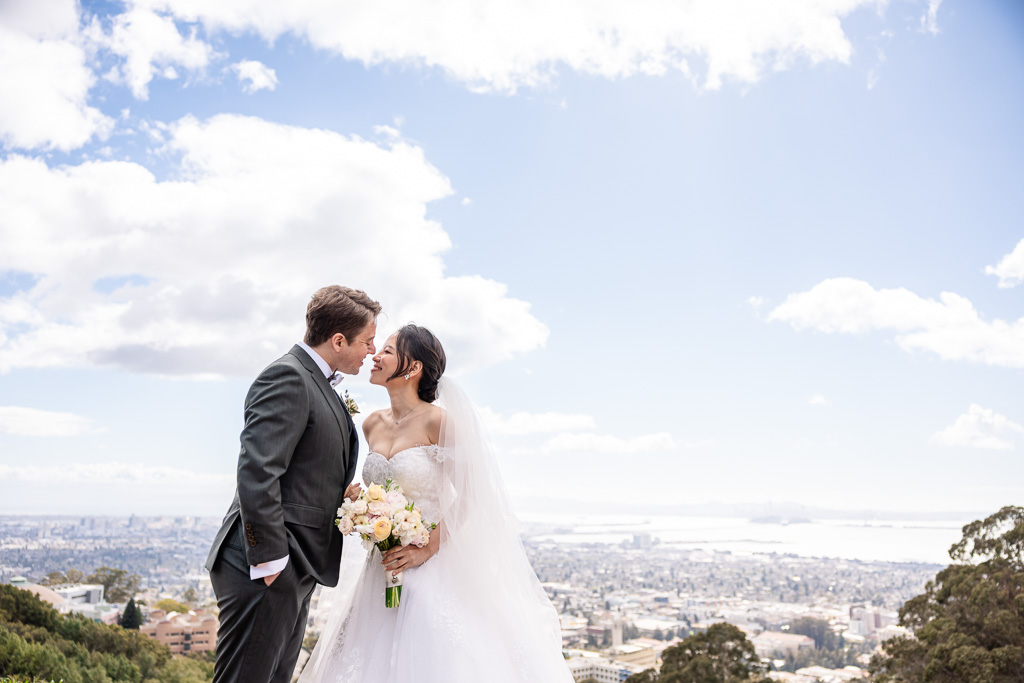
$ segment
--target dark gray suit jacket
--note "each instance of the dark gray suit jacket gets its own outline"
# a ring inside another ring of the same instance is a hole
[[[245,425],[240,436],[236,494],[212,546],[206,565],[211,570],[229,533],[239,533],[250,566],[287,556],[296,569],[314,577],[318,583],[332,587],[338,583],[342,538],[334,523],[345,489],[354,478],[359,440],[351,418],[320,368],[298,344],[285,355],[270,365],[254,381],[245,399]]]

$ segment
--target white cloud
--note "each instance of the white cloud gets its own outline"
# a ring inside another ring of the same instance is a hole
[[[45,437],[54,436],[58,437],[77,436],[98,432],[90,419],[71,413],[59,412],[12,406],[0,406],[0,433],[18,436]]]
[[[595,428],[595,421],[592,416],[584,414],[572,414],[553,412],[537,413],[517,412],[507,416],[501,415],[484,406],[481,410],[481,415],[487,428],[492,434],[501,435],[522,435],[559,432],[564,431],[580,431]]]
[[[278,82],[275,70],[258,61],[250,60],[243,60],[231,65],[231,69],[236,73],[239,81],[242,85],[243,91],[250,94],[265,89],[272,91],[276,88]]]
[[[979,449],[1008,450],[1013,448],[1012,442],[1003,437],[1015,434],[1024,434],[1024,427],[993,411],[973,403],[969,408],[968,412],[958,417],[954,423],[929,438],[931,442],[947,447],[959,447]]]
[[[375,134],[382,137],[390,139],[397,139],[401,137],[401,132],[397,128],[386,125],[375,125],[373,128]]]
[[[807,400],[808,405],[817,406],[825,406],[830,405],[830,401],[827,398],[820,394],[814,394]]]
[[[998,287],[1003,288],[1011,288],[1024,282],[1024,239],[1022,239],[1010,253],[1004,256],[996,266],[988,266],[984,269],[987,275],[996,275],[999,279]]]
[[[560,66],[610,79],[640,74],[659,75],[675,70],[689,76],[701,70],[704,88],[718,89],[726,78],[750,84],[768,72],[788,69],[796,62],[848,61],[853,50],[840,20],[860,7],[883,7],[885,0],[779,0],[769,3],[758,0],[643,0],[636,2],[595,3],[588,0],[443,0],[431,3],[403,0],[384,3],[363,3],[320,0],[292,3],[269,0],[240,0],[229,3],[204,0],[146,0],[147,9],[171,13],[182,21],[203,23],[207,31],[254,32],[271,42],[284,34],[298,35],[317,47],[366,64],[398,63],[442,70],[475,89],[504,92],[548,83]]]
[[[381,330],[413,320],[433,328],[445,344],[453,370],[496,362],[543,345],[549,330],[530,314],[530,304],[508,296],[506,285],[478,276],[446,277],[442,256],[451,244],[441,225],[427,218],[427,204],[453,193],[448,180],[426,160],[421,148],[396,140],[386,147],[331,132],[279,125],[249,117],[222,115],[202,122],[188,116],[169,126],[154,126],[166,141],[160,153],[177,165],[172,180],[161,181],[135,162],[101,161],[51,168],[41,160],[12,156],[0,162],[0,271],[14,268],[40,276],[34,287],[0,298],[0,373],[18,367],[105,366],[150,373],[192,375],[250,375],[302,336],[305,305],[314,289],[337,282],[364,289],[386,307]]]
[[[926,10],[920,20],[920,26],[922,31],[937,35],[940,31],[937,21],[937,16],[942,0],[928,0],[928,5]]]
[[[187,37],[181,34],[173,16],[157,12],[143,0],[131,2],[127,11],[114,17],[110,32],[97,38],[112,53],[122,57],[125,63],[110,75],[113,81],[126,83],[138,99],[147,99],[149,83],[158,75],[172,80],[178,77],[175,65],[197,74],[204,70],[216,55],[212,47],[197,37],[194,26]]]
[[[9,0],[0,4],[0,142],[7,148],[71,150],[84,144],[94,136],[106,137],[113,125],[113,120],[87,104],[89,91],[97,79],[87,64],[88,56],[84,38],[79,35],[79,11],[75,0],[52,0],[48,2],[34,2],[30,0]]]
[[[670,434],[662,432],[638,436],[627,439],[593,433],[561,433],[545,441],[539,448],[541,453],[556,453],[577,452],[631,454],[658,452],[670,450],[676,446]]]
[[[789,322],[795,330],[815,329],[825,333],[862,333],[884,330],[895,332],[895,340],[903,350],[927,350],[946,360],[962,360],[991,365],[1018,368],[1024,367],[1024,318],[1011,322],[996,319],[987,321],[976,311],[970,301],[954,293],[942,292],[938,300],[923,298],[905,289],[874,289],[869,283],[849,278],[836,278],[823,281],[808,291],[789,295],[785,302],[772,311],[767,320]]]
[[[28,483],[49,483],[66,482],[80,484],[168,485],[210,485],[218,487],[234,484],[235,474],[214,474],[164,467],[152,467],[144,465],[115,462],[108,463],[80,463],[60,466],[0,465],[0,479]]]
[[[756,309],[764,304],[764,298],[759,296],[752,296],[747,299],[747,303],[752,307]]]

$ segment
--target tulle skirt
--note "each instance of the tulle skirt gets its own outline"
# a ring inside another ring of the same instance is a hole
[[[457,566],[443,548],[422,566],[404,571],[400,607],[391,609],[384,607],[385,575],[378,550],[369,552],[348,603],[338,606],[304,670],[299,683],[478,683],[483,680],[499,683],[567,683],[573,680],[562,655],[555,612],[545,598],[523,612],[523,602],[512,595],[504,596],[496,584],[486,596],[478,594],[479,589],[465,589],[479,582],[466,580],[473,567]],[[535,620],[533,628],[526,620]]]

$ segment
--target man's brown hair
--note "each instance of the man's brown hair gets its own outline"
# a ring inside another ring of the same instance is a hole
[[[307,307],[306,318],[306,330],[304,342],[311,347],[315,347],[332,338],[334,334],[341,333],[349,344],[353,343],[356,334],[377,317],[381,310],[380,304],[372,299],[363,291],[336,285],[332,285],[322,288],[314,293]]]

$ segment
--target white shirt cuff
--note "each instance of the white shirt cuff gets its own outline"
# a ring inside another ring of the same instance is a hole
[[[287,566],[289,559],[289,555],[285,557],[256,565],[250,565],[250,579],[253,580],[263,578],[281,572]]]

